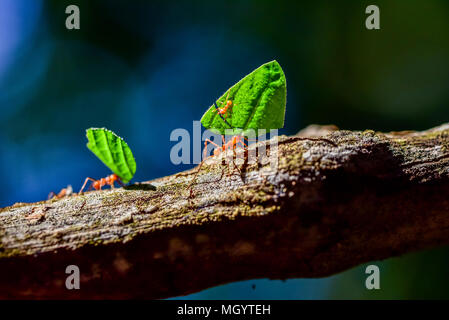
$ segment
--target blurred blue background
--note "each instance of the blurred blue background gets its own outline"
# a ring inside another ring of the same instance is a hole
[[[349,1],[271,1],[249,0],[236,2],[218,1],[191,2],[103,0],[92,1],[34,0],[0,0],[0,176],[0,208],[18,202],[33,202],[45,199],[51,190],[58,191],[70,183],[77,192],[86,176],[101,178],[110,172],[86,148],[85,128],[106,126],[127,140],[139,165],[134,181],[148,180],[187,169],[193,165],[174,166],[170,161],[170,132],[178,127],[192,131],[192,120],[199,120],[206,108],[231,85],[263,63],[275,59],[282,65],[288,81],[288,101],[285,127],[279,134],[293,134],[310,123],[333,124],[345,129],[403,130],[408,129],[424,129],[449,121],[449,2],[443,0]],[[311,299],[320,298],[447,298],[449,250],[442,248],[375,263],[382,267],[381,290],[373,292],[365,289],[365,265],[329,278],[274,281],[263,279],[224,285],[191,295],[185,298]],[[365,29],[365,7],[374,3],[381,8],[381,30],[369,31]],[[78,5],[81,12],[81,30],[65,29],[65,8],[70,4]]]

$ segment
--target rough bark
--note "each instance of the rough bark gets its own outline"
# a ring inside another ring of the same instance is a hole
[[[386,134],[372,131],[356,132],[338,130],[334,127],[311,126],[295,136],[274,138],[279,148],[267,147],[269,154],[278,156],[279,164],[273,169],[261,155],[261,163],[237,163],[240,173],[232,164],[224,166],[221,158],[213,158],[203,165],[193,186],[193,197],[189,199],[189,184],[196,169],[124,188],[92,192],[33,204],[20,203],[0,210],[0,298],[162,298],[183,295],[228,282],[256,278],[283,279],[297,277],[321,277],[331,275],[365,262],[386,258],[425,248],[449,244],[449,124],[423,132],[399,132]],[[71,264],[79,266],[81,273],[81,290],[67,290],[65,268]],[[240,157],[247,159],[247,152]]]

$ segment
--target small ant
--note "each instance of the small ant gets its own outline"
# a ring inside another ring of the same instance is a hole
[[[222,134],[223,145],[221,146],[208,139],[205,140],[205,147],[203,153],[203,158],[205,158],[203,161],[204,161],[212,157],[220,155],[220,154],[228,149],[232,149],[234,152],[239,142],[243,149],[248,147],[248,145],[244,143],[244,139],[248,140],[248,139],[242,136],[233,136],[232,139],[227,142],[226,143],[225,138]],[[217,147],[213,150],[213,155],[210,156],[206,158],[207,152],[207,145],[208,143],[212,144]]]
[[[218,107],[215,102],[214,105],[216,109],[212,111],[214,112],[217,112],[226,124],[230,125],[229,124],[226,120],[227,113],[228,109],[232,109],[233,105],[233,102],[230,100],[228,100],[229,94],[229,90],[228,92],[225,100],[225,104],[224,107]],[[223,116],[224,114],[224,118]]]
[[[217,157],[228,149],[232,149],[235,157],[236,153],[236,147],[241,146],[244,150],[249,146],[243,140],[252,141],[247,138],[243,136],[233,136],[232,139],[227,142],[225,140],[225,136],[222,135],[223,144],[221,146],[215,143],[209,139],[206,139],[204,144],[203,159],[200,164],[197,171],[194,176],[188,187],[190,190],[190,198],[194,197],[193,196],[193,191],[192,186],[198,174],[199,173],[204,162],[213,157]],[[213,155],[206,157],[207,153],[207,147],[208,143],[212,144],[216,147],[213,151]],[[241,175],[240,169],[236,165],[234,161],[234,156],[232,160],[234,165]]]
[[[81,193],[85,187],[88,182],[88,181],[92,181],[92,183],[89,188],[88,191],[89,191],[93,188],[100,191],[103,186],[108,185],[112,188],[114,188],[114,182],[116,182],[121,186],[123,187],[124,185],[121,180],[119,176],[114,173],[104,178],[102,178],[98,180],[88,177],[85,180],[85,181],[78,194],[82,194]]]
[[[55,198],[58,199],[62,198],[66,196],[70,196],[73,192],[72,186],[70,185],[68,185],[67,188],[60,189],[62,190],[57,194],[52,191],[50,192],[48,196],[48,200]]]

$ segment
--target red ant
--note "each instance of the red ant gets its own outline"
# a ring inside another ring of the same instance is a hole
[[[216,109],[211,112],[217,112],[223,120],[225,123],[229,125],[227,121],[226,122],[226,117],[228,109],[232,109],[233,105],[233,102],[230,100],[228,100],[229,94],[229,90],[228,92],[225,100],[225,104],[224,107],[218,107],[215,102],[214,105]],[[224,114],[224,118],[223,116]]]
[[[222,136],[223,143],[222,146],[219,145],[208,139],[205,140],[205,144],[203,154],[204,161],[212,157],[220,155],[220,154],[228,149],[232,149],[235,153],[236,146],[240,143],[240,145],[244,148],[248,147],[248,145],[244,143],[244,139],[248,140],[248,139],[242,136],[233,136],[231,140],[229,140],[226,144],[225,138],[226,137]],[[207,152],[207,145],[208,143],[212,144],[217,147],[213,150],[213,155],[210,156],[206,158]]]
[[[220,108],[217,107],[215,111],[214,109],[213,112],[218,112],[218,114],[227,116],[226,115],[226,114],[228,110],[229,109],[233,107],[233,102],[230,100],[228,100],[229,94],[229,90],[228,92],[225,100],[225,104],[226,103],[224,107]],[[225,116],[224,120],[226,118]]]
[[[78,194],[82,194],[81,193],[85,187],[89,180],[93,182],[92,183],[89,188],[88,191],[92,189],[92,187],[96,189],[97,190],[101,190],[102,186],[108,185],[112,188],[114,188],[114,182],[116,182],[122,186],[124,186],[124,185],[119,177],[114,173],[104,178],[102,178],[98,180],[88,177],[85,180],[85,181]]]
[[[233,136],[231,140],[226,143],[224,135],[222,137],[223,143],[221,146],[215,143],[209,139],[206,139],[204,144],[203,159],[200,164],[197,171],[189,185],[190,193],[190,197],[194,196],[193,195],[192,185],[201,169],[204,162],[213,157],[217,157],[223,152],[224,152],[228,149],[232,149],[235,157],[236,153],[236,148],[239,144],[244,150],[249,146],[243,140],[252,141],[256,140],[250,140],[243,136]],[[208,143],[212,144],[216,147],[213,152],[211,156],[206,157],[207,153],[207,145]],[[235,167],[241,175],[240,169],[236,165],[234,161],[234,156],[232,160]]]

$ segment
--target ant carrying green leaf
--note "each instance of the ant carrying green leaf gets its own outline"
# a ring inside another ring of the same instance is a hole
[[[203,159],[198,167],[198,169],[189,185],[190,195],[192,198],[192,186],[204,162],[209,158],[218,156],[223,152],[229,149],[233,150],[234,156],[237,147],[241,147],[246,150],[248,146],[245,141],[251,141],[245,136],[252,136],[259,137],[258,130],[281,129],[284,125],[286,103],[286,81],[284,73],[282,69],[277,61],[271,61],[261,66],[246,76],[233,86],[208,109],[201,118],[201,122],[205,128],[215,133],[221,134],[223,143],[221,146],[206,138]],[[207,144],[211,144],[215,146],[212,156],[207,157]],[[226,143],[225,135],[231,133],[233,137]]]
[[[97,180],[89,177],[86,178],[78,194],[82,193],[89,181],[92,182],[88,189],[88,191],[93,188],[96,190],[101,190],[103,186],[109,185],[113,189],[115,181],[121,186],[130,181],[134,175],[136,170],[136,162],[130,149],[126,142],[120,137],[111,131],[105,128],[91,128],[86,130],[86,135],[88,140],[87,147],[109,168],[113,171],[113,174]],[[70,184],[67,188],[63,188],[58,194],[51,192],[48,197],[48,199],[58,199],[69,196],[74,192]]]
[[[124,140],[113,132],[105,128],[91,128],[86,130],[86,135],[88,139],[87,147],[109,168],[113,171],[113,174],[98,180],[88,177],[85,180],[78,194],[82,193],[88,182],[92,182],[88,190],[95,189],[100,191],[103,186],[108,185],[113,189],[115,181],[122,186],[131,180],[135,173],[136,169],[136,163],[132,153],[129,147]]]

